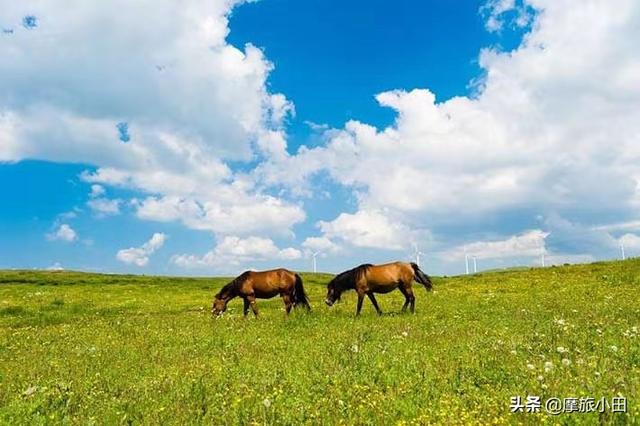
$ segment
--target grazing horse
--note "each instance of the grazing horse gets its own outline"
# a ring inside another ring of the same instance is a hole
[[[405,312],[408,305],[413,314],[416,300],[411,286],[414,280],[423,285],[428,291],[432,291],[432,283],[430,277],[423,272],[416,263],[395,262],[381,265],[364,264],[339,274],[330,281],[327,287],[326,305],[331,306],[341,298],[341,294],[346,290],[353,289],[357,292],[358,298],[356,315],[360,314],[365,294],[369,297],[378,314],[383,314],[375,298],[374,293],[387,293],[397,288],[403,293],[406,299],[401,311]]]
[[[213,299],[212,314],[219,315],[225,311],[228,302],[235,297],[241,297],[244,302],[244,315],[247,316],[250,306],[255,316],[259,315],[256,305],[256,298],[268,299],[280,294],[285,305],[288,315],[292,307],[296,307],[300,304],[310,310],[309,302],[305,293],[301,277],[295,273],[282,268],[273,270],[259,272],[253,271],[246,271],[224,286]]]

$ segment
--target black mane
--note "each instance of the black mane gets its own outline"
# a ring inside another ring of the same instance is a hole
[[[220,298],[220,297],[229,295],[232,291],[236,290],[237,286],[241,284],[249,277],[250,271],[246,271],[234,279],[224,286],[223,286],[221,290],[217,293],[216,298]]]
[[[369,268],[374,265],[370,264],[362,264],[354,268],[343,272],[337,275],[332,279],[328,285],[329,287],[333,286],[337,291],[341,292],[345,290],[355,288],[356,283]]]

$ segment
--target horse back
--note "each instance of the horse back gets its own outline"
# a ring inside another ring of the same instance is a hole
[[[401,282],[408,283],[412,281],[414,273],[410,264],[403,262],[393,262],[385,264],[371,266],[367,271],[366,277],[368,282],[375,285],[383,285],[381,286],[396,284]]]
[[[284,292],[288,292],[292,290],[295,284],[295,273],[282,268],[266,271],[251,271],[248,276],[247,280],[240,286],[240,294],[254,294],[258,297],[265,298],[269,298]]]

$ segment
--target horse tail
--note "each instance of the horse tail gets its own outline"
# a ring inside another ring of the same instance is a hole
[[[430,277],[421,270],[417,264],[412,262],[411,265],[414,271],[414,280],[423,285],[424,285],[427,291],[431,291],[433,286],[432,282]]]
[[[300,304],[304,306],[309,310],[311,309],[308,298],[305,292],[302,279],[299,274],[295,274],[295,282],[293,294],[294,306]]]

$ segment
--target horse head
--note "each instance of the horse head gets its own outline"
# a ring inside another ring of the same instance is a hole
[[[212,310],[212,314],[218,316],[225,312],[227,307],[227,300],[218,296],[213,300]]]
[[[334,277],[327,286],[327,294],[325,302],[328,306],[332,306],[335,303],[340,300],[341,295],[342,291],[337,284],[337,278],[339,277]]]

